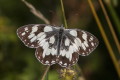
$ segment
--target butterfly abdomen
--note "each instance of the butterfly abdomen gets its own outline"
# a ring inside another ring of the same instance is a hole
[[[57,49],[57,55],[61,54],[60,53],[60,45],[62,40],[64,29],[62,28],[60,28],[58,36]]]

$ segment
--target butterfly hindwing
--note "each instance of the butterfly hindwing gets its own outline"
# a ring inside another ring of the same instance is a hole
[[[58,32],[55,28],[54,31],[51,32],[51,31],[46,32],[46,37],[45,38],[41,40],[39,45],[41,46],[36,49],[36,54],[35,52],[36,57],[42,64],[47,65],[51,65],[56,63],[57,61],[57,45],[58,41],[57,43],[58,39]]]
[[[88,32],[78,29],[65,29],[63,35],[61,43],[60,52],[59,60],[58,64],[59,64],[63,67],[71,66],[73,65],[78,61],[79,55],[83,56],[87,56],[88,55],[97,47],[99,43],[97,38],[95,36]]]
[[[42,64],[47,65],[51,65],[56,63],[56,58],[57,54],[56,56],[56,50],[54,48],[54,55],[51,50],[50,52],[51,49],[48,49],[46,53],[44,53],[44,50],[40,47],[36,49],[35,55],[36,57]]]
[[[61,43],[60,47],[60,51],[58,59],[59,59],[58,64],[62,66],[63,67],[68,67],[73,65],[78,61],[79,55],[75,50],[75,48],[71,40],[73,40],[69,38],[69,37],[73,38],[70,36],[65,35],[67,34],[63,34]],[[65,31],[65,33],[66,33],[66,32]]]

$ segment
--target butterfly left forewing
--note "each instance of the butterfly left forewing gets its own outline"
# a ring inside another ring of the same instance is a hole
[[[51,26],[44,24],[28,24],[30,25],[26,25],[21,27],[17,29],[17,34],[18,36],[24,44],[28,47],[32,48],[36,48],[40,46],[39,43],[40,41],[46,37],[46,33],[44,31],[46,30],[47,32],[46,28],[49,27],[49,28],[48,32],[49,31],[53,28]]]

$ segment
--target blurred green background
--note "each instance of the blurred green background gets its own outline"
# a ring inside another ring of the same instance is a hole
[[[27,6],[20,0],[0,0],[0,80],[40,80],[44,70],[45,70],[45,66],[40,63],[36,58],[34,54],[35,54],[35,49],[31,49],[25,46],[20,40],[16,34],[16,29],[20,27],[21,26],[28,24],[44,24],[44,22],[32,14]],[[64,4],[66,16],[69,28],[77,28],[85,30],[95,35],[99,40],[99,45],[95,51],[91,54],[88,56],[82,57],[84,56],[79,56],[79,60],[78,63],[86,80],[119,80],[118,77],[117,73],[114,66],[107,49],[99,30],[97,25],[90,8],[87,0],[64,0]],[[63,24],[61,8],[59,0],[26,0],[29,2],[34,5],[37,9],[41,11],[41,12],[51,23],[51,24],[59,26]],[[120,19],[120,1],[118,0],[111,0],[110,4],[107,7],[105,3],[104,3],[107,10],[109,16],[114,27],[116,33],[119,39],[120,39]],[[94,6],[101,21],[108,38],[111,44],[115,54],[114,54],[119,61],[120,63],[120,55],[117,50],[116,46],[112,37],[103,13],[97,0],[93,0]],[[49,80],[58,80],[59,76],[58,75],[57,70],[59,67],[59,65],[52,65],[50,69],[48,76]]]

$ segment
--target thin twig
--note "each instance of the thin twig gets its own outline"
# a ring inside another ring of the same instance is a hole
[[[105,43],[108,50],[111,58],[113,62],[114,65],[119,77],[120,77],[120,68],[117,60],[112,49],[110,44],[109,43],[108,39],[103,28],[101,23],[96,12],[91,0],[88,0],[88,2],[89,4],[95,19],[98,25],[100,31]]]
[[[44,17],[46,16],[42,16],[44,15],[39,11],[36,9],[35,8],[33,5],[24,0],[22,0],[31,11],[32,13],[40,19],[44,21],[46,24],[50,24],[50,22]]]
[[[47,66],[47,68],[46,68],[44,73],[41,79],[42,80],[44,80],[47,73],[50,67],[51,66]]]
[[[107,12],[103,4],[102,0],[98,0],[102,9],[106,19],[109,26],[111,32],[114,40],[120,54],[120,47],[119,42],[114,30],[110,20],[108,16]]]
[[[67,23],[65,15],[63,2],[64,1],[60,0],[62,12],[64,21],[65,27],[65,28],[69,27],[67,25]]]
[[[24,0],[22,0],[31,11],[35,16],[42,20],[47,24],[50,24],[49,20],[46,20],[48,19],[44,17],[46,16],[42,16],[44,15],[39,11],[36,9],[35,8],[33,5]],[[44,73],[41,79],[42,80],[44,80],[46,75],[47,75],[47,73],[49,70],[50,66],[46,66],[48,67],[46,68]]]
[[[111,3],[111,0],[104,0],[105,3],[107,7],[109,12],[110,12],[112,18],[116,26],[115,26],[118,32],[118,35],[120,35],[120,20],[118,16],[118,14],[117,14],[115,9]]]

